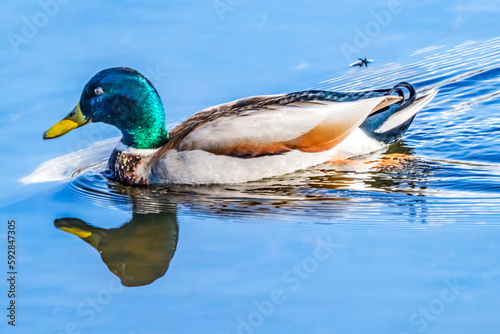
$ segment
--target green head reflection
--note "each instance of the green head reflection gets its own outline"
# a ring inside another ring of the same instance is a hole
[[[56,228],[77,236],[95,248],[101,255],[102,260],[106,264],[110,271],[119,277],[124,286],[141,286],[150,284],[165,274],[176,249],[179,231],[175,213],[133,213],[132,219],[127,223],[117,228],[105,229],[96,227],[76,218],[66,218],[56,219],[54,223]]]

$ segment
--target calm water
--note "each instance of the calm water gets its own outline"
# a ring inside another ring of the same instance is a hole
[[[500,325],[500,242],[500,59],[500,39],[493,32],[498,31],[500,6],[484,1],[463,1],[447,5],[423,1],[416,5],[403,0],[391,14],[388,2],[322,2],[251,1],[172,1],[164,5],[126,1],[113,5],[92,1],[45,6],[34,1],[2,3],[1,94],[0,150],[3,163],[0,176],[1,256],[1,332],[36,333],[347,333],[496,333]],[[103,178],[104,163],[119,135],[116,129],[95,123],[52,141],[42,141],[41,134],[74,106],[86,81],[101,68],[124,65],[134,67],[151,79],[162,96],[171,126],[202,108],[245,96],[306,89],[350,90],[388,87],[404,79],[423,91],[438,86],[439,94],[418,116],[403,140],[383,151],[336,164],[330,163],[291,175],[241,185],[139,189],[121,186]],[[17,221],[17,328],[6,325],[7,219]],[[358,56],[376,59],[368,68],[347,68]],[[371,25],[374,32],[360,45],[357,35]],[[81,238],[91,232],[95,238],[86,242],[73,234],[78,228]],[[358,50],[350,54],[343,53],[347,44]],[[386,154],[398,154],[390,164]],[[39,26],[30,32],[27,21]]]

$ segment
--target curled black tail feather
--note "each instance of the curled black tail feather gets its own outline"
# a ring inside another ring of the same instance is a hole
[[[398,110],[402,110],[410,105],[415,101],[416,97],[416,92],[413,86],[406,82],[400,82],[391,89],[377,90],[372,91],[379,93],[381,96],[386,95],[392,95],[396,94],[402,97],[403,99],[397,103],[392,106],[397,106],[397,110],[392,107],[392,113],[386,113],[385,120]],[[387,110],[391,109],[391,106],[386,107],[381,109],[371,114],[369,117],[386,112]],[[406,94],[405,96],[405,90],[407,90]]]
[[[415,101],[416,97],[416,92],[413,86],[410,84],[406,82],[400,82],[391,89],[388,91],[387,95],[394,94],[392,93],[396,93],[400,96],[403,97],[403,101],[400,106],[400,109],[403,109],[410,105]],[[407,89],[409,93],[409,97],[405,97],[403,89]]]

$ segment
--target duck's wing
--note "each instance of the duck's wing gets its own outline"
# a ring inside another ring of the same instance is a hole
[[[288,95],[284,94],[276,94],[274,95],[267,95],[253,96],[239,99],[229,102],[206,108],[200,111],[199,113],[218,113],[231,110],[235,110],[239,109],[250,108],[261,104],[267,101],[272,101],[283,97]]]
[[[354,66],[362,66],[363,64],[362,60],[358,60],[354,62],[349,65],[349,66],[353,67]]]
[[[401,100],[401,96],[383,95],[377,92],[339,93],[320,91],[307,91],[292,94],[267,97],[255,97],[237,101],[199,112],[171,131],[169,144],[157,153],[161,154],[169,149],[175,149],[180,151],[201,150],[215,154],[242,157],[251,157],[282,153],[292,150],[298,150],[306,152],[319,152],[333,148],[344,139],[370,115],[378,110]]]

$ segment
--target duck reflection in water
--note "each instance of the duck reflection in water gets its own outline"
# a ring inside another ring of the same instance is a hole
[[[410,222],[426,223],[428,215],[425,197],[427,192],[427,180],[437,168],[433,164],[413,157],[411,149],[399,142],[384,152],[379,152],[360,160],[347,160],[342,163],[336,163],[334,168],[328,163],[297,174],[291,174],[257,182],[226,186],[184,187],[178,186],[146,188],[130,187],[102,179],[103,189],[87,189],[86,184],[100,184],[94,179],[86,179],[85,174],[74,181],[78,189],[95,192],[99,198],[107,198],[112,206],[122,203],[132,204],[133,214],[129,222],[117,228],[108,229],[96,227],[76,218],[63,218],[55,220],[55,226],[59,229],[79,237],[97,250],[110,271],[119,277],[125,286],[141,286],[149,284],[166,274],[177,246],[179,229],[176,217],[177,205],[187,205],[192,212],[199,212],[205,217],[213,214],[219,217],[239,215],[264,217],[268,215],[290,214],[293,209],[298,218],[310,213],[302,208],[305,202],[315,209],[317,218],[325,213],[330,220],[333,215],[349,218],[353,211],[367,206],[352,205],[353,200],[372,201],[376,203],[380,200],[377,196],[371,196],[373,188],[387,193],[400,192],[410,196],[396,198],[395,207],[400,208],[400,214]],[[341,191],[352,190],[347,196]]]
[[[179,230],[175,213],[170,212],[152,213],[138,213],[134,212],[131,220],[125,224],[117,228],[106,229],[93,226],[77,218],[66,218],[56,219],[54,223],[56,228],[74,235],[91,245],[99,252],[103,261],[112,273],[119,277],[123,285],[128,287],[148,285],[164,275],[167,271],[176,249]]]

